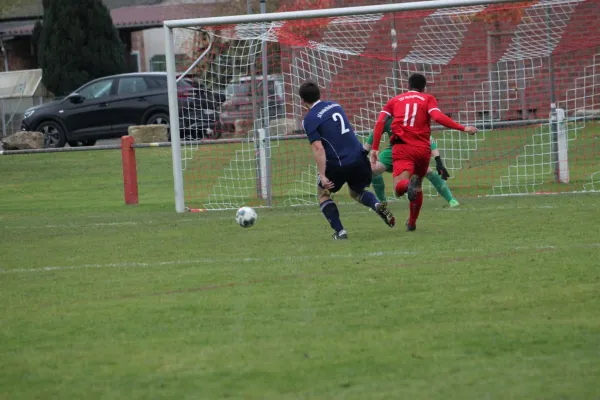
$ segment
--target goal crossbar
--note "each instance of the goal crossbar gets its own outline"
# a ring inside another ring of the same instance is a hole
[[[171,20],[164,21],[164,26],[170,28],[184,28],[233,24],[266,22],[267,21],[277,21],[337,17],[395,12],[448,8],[512,3],[524,1],[522,0],[432,0],[430,1],[421,1],[393,4],[347,7],[312,10],[308,10],[257,14],[213,17]]]

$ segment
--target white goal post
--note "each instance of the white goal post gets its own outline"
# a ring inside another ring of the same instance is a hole
[[[175,46],[173,34],[173,28],[200,28],[217,25],[251,23],[332,17],[374,14],[379,13],[459,7],[515,2],[520,0],[434,0],[405,3],[352,7],[275,13],[258,14],[175,20],[164,21],[166,67],[167,65],[169,107],[172,155],[175,201],[175,207],[177,214],[186,212],[182,166],[181,147],[180,136],[172,132],[179,132],[179,112],[177,92],[177,73],[175,55]],[[267,141],[268,139],[268,126],[267,128]],[[268,107],[264,112],[268,113]]]
[[[435,0],[366,6],[266,13],[264,0],[259,14],[164,21],[172,161],[176,212],[233,209],[246,205],[260,207],[309,205],[316,203],[315,183],[316,171],[300,124],[303,112],[296,88],[305,80],[314,80],[322,89],[323,97],[342,103],[361,142],[367,140],[383,104],[406,87],[407,77],[414,71],[426,75],[429,91],[437,97],[443,111],[464,125],[476,125],[481,132],[473,138],[435,125],[433,134],[451,177],[448,183],[458,197],[499,196],[596,190],[600,168],[592,141],[600,102],[600,35],[585,36],[579,27],[582,20],[598,14],[591,0]],[[427,181],[423,189],[431,197],[439,194]]]

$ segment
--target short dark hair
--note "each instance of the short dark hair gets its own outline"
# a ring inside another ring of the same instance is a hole
[[[314,103],[320,99],[320,90],[317,84],[309,81],[302,84],[299,89],[299,95],[304,102],[309,103]]]
[[[424,75],[418,73],[414,73],[409,77],[408,81],[409,89],[412,90],[416,90],[421,92],[425,89],[427,81]]]

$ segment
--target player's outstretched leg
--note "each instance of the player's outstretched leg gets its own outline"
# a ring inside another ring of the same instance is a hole
[[[423,191],[417,191],[415,195],[415,199],[409,203],[409,218],[406,223],[407,231],[412,231],[416,230],[416,222],[420,213],[421,208],[423,203]]]
[[[348,238],[346,230],[344,228],[340,219],[339,211],[335,202],[326,194],[320,193],[319,200],[320,198],[320,208],[325,217],[334,231],[333,238],[335,240],[346,239]]]
[[[408,199],[410,202],[414,202],[417,198],[417,194],[418,192],[421,188],[421,177],[420,179],[418,175],[413,174],[410,178],[409,183],[407,189],[407,195]]]
[[[381,202],[385,202],[386,200],[384,179],[382,175],[374,175],[372,179],[372,183],[371,183],[377,199]]]
[[[364,205],[370,208],[376,212],[390,228],[395,225],[395,218],[391,212],[387,208],[386,202],[379,202],[373,193],[363,189],[360,193],[351,189],[350,194],[355,200]]]
[[[450,207],[455,207],[459,205],[459,203],[453,196],[446,182],[442,178],[439,174],[430,169],[427,173],[426,177],[431,183],[440,195],[449,203]]]
[[[376,205],[376,211],[377,213],[389,227],[394,227],[395,225],[395,217],[387,207],[387,203],[385,202],[378,202]]]
[[[388,148],[379,153],[375,168],[371,170],[373,174],[371,184],[377,198],[380,202],[384,202],[388,200],[387,199],[385,193],[385,185],[383,175],[384,172],[392,170],[392,148]]]
[[[414,174],[410,178],[409,184],[407,192],[407,196],[410,202],[409,207],[409,218],[406,224],[407,231],[412,231],[416,230],[416,222],[418,218],[423,201],[422,184],[422,179],[418,175]]]
[[[407,192],[409,184],[409,179],[400,179],[395,185],[395,193],[397,197],[401,197],[402,196]]]

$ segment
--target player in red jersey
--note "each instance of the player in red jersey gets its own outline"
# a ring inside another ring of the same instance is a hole
[[[435,97],[424,92],[426,85],[426,78],[420,74],[412,74],[408,79],[409,91],[392,98],[384,107],[375,126],[373,144],[370,157],[373,169],[378,157],[379,146],[385,124],[389,118],[393,118],[391,141],[393,147],[392,152],[395,192],[398,197],[406,193],[410,202],[410,215],[406,224],[408,231],[415,231],[416,223],[423,201],[422,186],[422,178],[426,175],[431,155],[431,119],[448,128],[466,132],[471,135],[476,134],[477,128],[470,126],[463,126],[454,121],[439,110]]]

